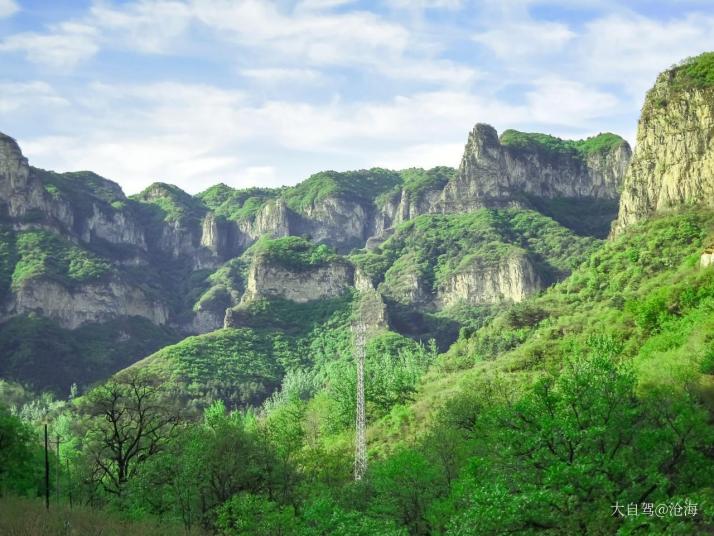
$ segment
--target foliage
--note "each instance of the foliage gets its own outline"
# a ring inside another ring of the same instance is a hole
[[[37,491],[40,476],[38,471],[39,451],[35,444],[35,439],[34,431],[24,422],[19,418],[14,416],[0,404],[0,498],[8,493],[25,494],[30,494]]]
[[[324,265],[339,258],[329,246],[322,244],[316,244],[304,238],[296,236],[287,236],[280,238],[273,238],[263,237],[254,243],[248,251],[246,255],[258,256],[291,269],[303,270]]]
[[[709,88],[714,86],[714,52],[706,52],[697,56],[686,59],[674,68],[675,80],[679,87]]]
[[[244,274],[246,270],[246,262],[241,258],[234,258],[227,262],[210,275],[208,276],[207,281],[210,286],[200,296],[193,307],[194,311],[209,309],[221,314],[223,314],[225,310],[238,302],[244,289]]]
[[[222,216],[229,220],[246,220],[254,217],[257,213],[269,200],[278,197],[280,189],[258,188],[234,189],[224,184],[217,184],[204,191],[196,196],[200,200],[218,216]]]
[[[138,194],[131,196],[131,200],[156,208],[157,212],[154,218],[168,222],[179,222],[183,224],[196,223],[204,214],[206,210],[200,199],[191,196],[176,186],[160,182],[154,183]]]
[[[37,389],[51,389],[58,393],[67,394],[73,382],[84,386],[106,377],[164,346],[176,342],[177,336],[171,329],[157,326],[144,318],[132,317],[113,320],[103,324],[86,324],[75,330],[63,329],[51,320],[41,316],[15,316],[0,325],[0,376],[21,381],[32,377],[32,386]]]
[[[402,182],[400,175],[396,172],[380,168],[374,168],[367,170],[341,172],[331,171],[325,171],[317,173],[295,186],[284,191],[283,196],[288,206],[294,210],[302,212],[325,198],[339,196],[347,197],[356,202],[371,202],[382,193],[390,191]]]
[[[407,275],[417,273],[427,287],[434,289],[447,282],[453,275],[466,269],[473,263],[490,265],[502,262],[511,256],[529,252],[548,279],[553,280],[560,278],[578,265],[597,243],[593,238],[578,237],[552,220],[533,211],[518,209],[495,210],[482,209],[466,214],[440,215],[423,215],[398,226],[393,235],[375,251],[356,254],[350,258],[376,282],[384,280],[385,294],[396,297],[400,295],[400,285]]]
[[[19,287],[25,280],[43,277],[51,279],[68,286],[98,279],[112,271],[111,265],[105,260],[50,232],[37,230],[39,231],[23,231],[16,234],[15,243],[17,259],[12,276],[12,284],[14,288]]]
[[[82,410],[89,419],[84,433],[85,455],[91,467],[91,479],[106,492],[121,498],[130,479],[138,473],[140,464],[163,449],[170,440],[179,421],[178,413],[163,397],[161,391],[147,380],[135,374],[118,381],[111,381],[92,390],[81,400]]]
[[[286,536],[299,534],[297,525],[297,520],[293,509],[289,507],[283,507],[265,497],[247,494],[240,494],[233,497],[221,506],[218,516],[218,526],[220,534],[228,536]]]
[[[624,143],[624,139],[614,133],[603,133],[581,140],[564,140],[550,135],[539,133],[527,133],[509,129],[502,133],[500,139],[502,144],[514,149],[524,151],[543,152],[550,157],[559,158],[563,157],[582,158],[592,155],[599,155],[606,154],[619,147]]]

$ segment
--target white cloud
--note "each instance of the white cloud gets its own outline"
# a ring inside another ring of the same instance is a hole
[[[607,16],[588,23],[578,43],[578,61],[586,79],[596,83],[621,84],[624,90],[641,99],[646,91],[654,82],[656,75],[664,69],[686,57],[714,49],[714,16],[694,13],[678,18],[660,21],[631,13]]]
[[[244,0],[237,2],[222,0],[193,0],[192,11],[201,23],[221,33],[223,38],[283,60],[289,58],[315,66],[324,65],[337,65],[344,66],[352,64],[372,65],[387,62],[402,55],[409,42],[409,32],[401,25],[389,22],[370,12],[354,11],[343,13],[322,12],[318,13],[297,11],[291,14],[281,12],[276,5],[256,0]]]
[[[493,28],[473,35],[473,40],[486,46],[494,52],[500,58],[511,60],[518,58],[535,56],[559,51],[577,35],[565,24],[554,22],[524,21],[514,23],[508,22],[501,25],[495,24]]]
[[[543,77],[534,82],[535,89],[526,94],[532,119],[540,123],[561,125],[580,126],[593,119],[604,117],[613,112],[619,103],[616,96],[587,86],[579,82],[555,77]]]
[[[420,10],[429,9],[457,9],[461,8],[463,4],[463,0],[387,0],[387,4],[400,9]]]
[[[45,82],[39,81],[31,82],[0,82],[0,114],[8,114],[13,112],[22,111],[24,112],[42,110],[48,107],[65,106],[69,104],[66,99],[57,94],[51,86]]]
[[[61,170],[90,169],[119,182],[130,192],[136,192],[155,180],[170,181],[191,192],[197,192],[220,180],[239,186],[295,182],[320,169],[368,166],[378,162],[407,165],[456,165],[468,131],[476,120],[508,125],[525,113],[524,109],[476,96],[464,91],[433,91],[398,97],[382,102],[348,102],[338,98],[319,104],[274,100],[255,102],[241,91],[226,90],[206,85],[162,83],[124,86],[91,84],[84,95],[65,96],[71,103],[53,117],[55,123],[46,127],[53,134],[21,139],[23,149],[34,165]]]
[[[302,0],[296,5],[296,10],[301,10],[306,11],[331,9],[336,7],[343,6],[354,3],[356,0]]]
[[[240,71],[240,74],[254,80],[269,84],[290,82],[295,83],[314,83],[322,81],[324,77],[319,71],[314,69],[290,68],[284,68],[264,68],[244,69]]]
[[[19,7],[16,1],[12,0],[0,0],[0,18],[8,17],[14,14],[19,11]]]
[[[140,0],[138,2],[120,7],[114,7],[103,2],[92,6],[87,22],[101,29],[105,41],[123,43],[131,49],[148,53],[165,53],[170,51],[175,44],[177,38],[181,36],[187,29],[191,20],[191,14],[188,5],[183,2],[168,0]]]
[[[17,52],[23,52],[30,61],[55,68],[70,68],[82,61],[93,56],[98,51],[97,36],[97,31],[91,26],[79,23],[67,22],[53,27],[46,33],[25,32],[12,35],[0,42],[0,51]]]

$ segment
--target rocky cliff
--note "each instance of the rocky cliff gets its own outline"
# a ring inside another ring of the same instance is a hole
[[[494,263],[487,263],[477,259],[454,274],[442,285],[438,289],[435,299],[435,306],[439,309],[447,308],[462,304],[469,305],[481,305],[520,302],[543,289],[543,283],[532,262],[524,252],[515,250],[512,254],[506,255]]]
[[[626,227],[657,212],[688,204],[714,205],[714,53],[708,53],[689,60],[660,74],[651,90],[647,94],[638,126],[636,147],[633,159],[625,178],[617,222],[613,227],[613,234],[618,234]]]
[[[461,167],[394,171],[378,168],[350,172],[323,171],[290,188],[236,190],[220,183],[195,197],[167,183],[154,183],[140,193],[127,198],[118,185],[91,172],[57,173],[31,167],[14,139],[0,134],[0,332],[9,324],[46,318],[45,330],[81,331],[90,325],[132,324],[149,348],[152,341],[214,331],[224,326],[240,325],[260,303],[291,301],[301,305],[321,299],[337,303],[356,294],[371,330],[389,329],[387,314],[395,305],[419,314],[520,300],[563,276],[570,268],[564,257],[577,259],[595,243],[592,238],[578,237],[547,218],[537,222],[523,211],[517,226],[507,208],[540,208],[534,200],[576,199],[590,203],[615,200],[630,148],[618,137],[606,134],[579,143],[511,131],[500,136],[489,125],[477,125],[469,136]],[[543,244],[557,244],[557,256],[543,250]],[[432,336],[410,327],[405,333],[419,337]],[[510,255],[514,247],[523,254]]]
[[[137,316],[143,317],[158,325],[167,323],[169,314],[167,306],[159,301],[152,299],[141,289],[116,279],[86,284],[74,289],[69,288],[52,280],[40,279],[33,279],[27,281],[18,288],[7,306],[7,314],[12,315],[36,314],[47,317],[57,322],[62,328],[75,329],[86,323],[102,323],[115,318]]]
[[[341,295],[349,288],[354,287],[354,270],[350,264],[341,260],[334,261],[315,266],[298,269],[274,263],[269,258],[259,257],[253,261],[249,269],[246,287],[242,300],[243,304],[257,300],[278,298],[300,303],[305,303],[310,301],[335,298]]]
[[[380,239],[390,227],[423,214],[468,212],[482,208],[500,208],[511,207],[542,208],[538,200],[585,200],[591,204],[616,201],[631,157],[631,150],[626,141],[614,134],[601,134],[585,140],[568,141],[546,135],[524,133],[511,130],[504,132],[500,139],[495,129],[489,125],[477,124],[469,135],[459,170],[446,180],[435,181],[415,195],[405,189],[388,199],[377,214],[373,227],[375,234],[371,243],[379,243]],[[615,217],[615,211],[611,209],[610,220]]]

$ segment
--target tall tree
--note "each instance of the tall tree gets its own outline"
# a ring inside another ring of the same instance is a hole
[[[84,411],[89,417],[85,438],[85,450],[92,466],[91,477],[94,483],[109,493],[121,497],[128,481],[136,472],[140,464],[153,455],[161,451],[173,434],[179,421],[178,411],[166,399],[158,387],[139,375],[134,375],[121,379],[112,381],[90,392],[84,402]]]

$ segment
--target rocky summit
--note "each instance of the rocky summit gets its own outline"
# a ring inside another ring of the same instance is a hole
[[[631,164],[625,177],[618,218],[612,229],[615,234],[622,232],[624,228],[653,214],[689,204],[714,205],[714,84],[707,83],[705,67],[713,61],[714,53],[708,53],[688,60],[660,74],[651,90],[647,94],[638,126],[636,150]]]

